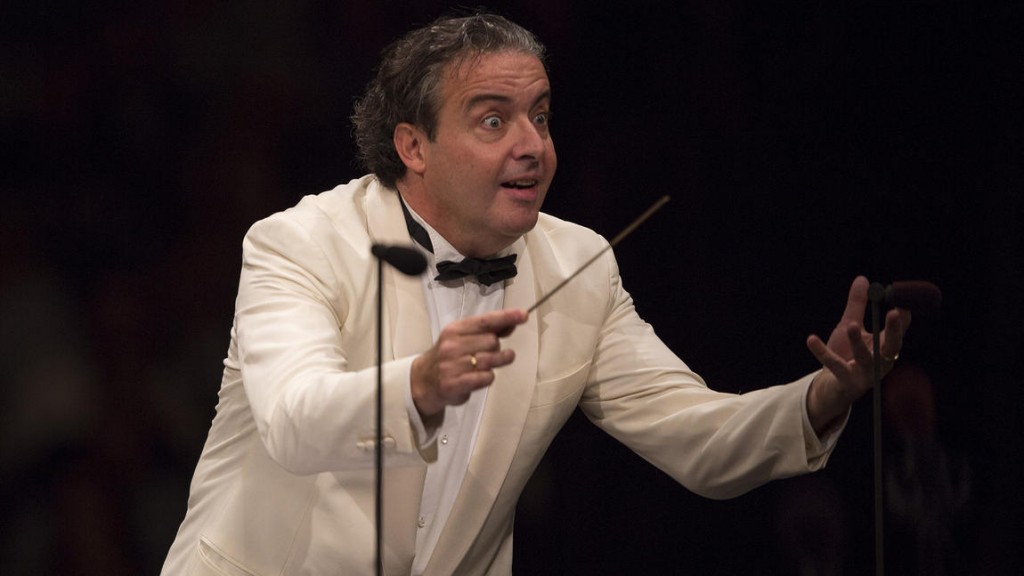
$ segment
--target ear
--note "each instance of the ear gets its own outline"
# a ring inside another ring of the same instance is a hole
[[[393,138],[395,148],[402,161],[408,169],[414,173],[422,175],[425,169],[426,161],[425,157],[426,153],[424,148],[427,141],[426,134],[416,126],[406,122],[402,122],[395,127]]]

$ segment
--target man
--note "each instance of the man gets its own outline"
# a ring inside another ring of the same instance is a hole
[[[796,382],[739,396],[714,392],[657,338],[635,311],[609,251],[531,314],[524,310],[607,245],[592,231],[539,213],[557,164],[549,128],[551,93],[540,44],[529,32],[499,16],[443,18],[391,45],[353,117],[362,158],[372,174],[314,197],[254,225],[246,237],[236,313],[217,412],[192,483],[188,512],[166,561],[164,574],[367,574],[374,570],[375,327],[376,267],[370,245],[418,242],[428,255],[428,271],[421,279],[385,271],[383,563],[387,574],[510,574],[516,500],[553,437],[578,405],[598,426],[697,493],[716,498],[732,497],[770,480],[822,468],[852,402],[870,388],[873,359],[858,319],[864,316],[867,282],[859,277],[852,286],[846,311],[827,344],[812,335],[807,344],[824,368]],[[909,315],[895,311],[887,314],[882,353],[895,358]],[[477,278],[452,272],[450,262],[467,258],[500,258],[499,270]]]

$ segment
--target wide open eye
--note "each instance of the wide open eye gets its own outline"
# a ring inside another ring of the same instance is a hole
[[[484,119],[482,123],[486,128],[491,129],[499,129],[502,127],[503,123],[500,117],[496,116],[489,116]]]

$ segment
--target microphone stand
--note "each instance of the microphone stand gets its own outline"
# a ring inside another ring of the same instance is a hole
[[[378,277],[376,346],[377,356],[376,403],[375,458],[375,526],[376,530],[375,549],[375,574],[379,576],[383,575],[383,561],[382,557],[383,541],[383,529],[382,525],[383,513],[382,491],[383,487],[383,452],[382,448],[383,434],[382,430],[383,426],[383,315],[383,280],[384,258],[377,258],[377,277]]]
[[[868,295],[871,305],[871,313],[873,356],[873,405],[874,479],[874,531],[876,576],[884,576],[884,486],[882,432],[881,351],[880,335],[881,331],[881,304],[885,297],[885,289],[880,283],[873,283],[869,286]]]
[[[377,360],[376,401],[376,425],[374,445],[375,461],[375,523],[376,527],[375,554],[375,573],[379,576],[383,574],[383,442],[383,355],[384,267],[385,261],[405,276],[419,276],[427,267],[427,260],[420,252],[413,248],[375,244],[371,248],[371,252],[377,259],[378,266],[376,346]]]

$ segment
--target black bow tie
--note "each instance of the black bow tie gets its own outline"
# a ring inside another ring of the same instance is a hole
[[[514,277],[518,273],[515,265],[516,255],[512,254],[505,257],[490,259],[467,258],[460,262],[444,261],[437,263],[438,274],[434,279],[440,281],[454,280],[473,275],[481,284],[488,285]],[[433,253],[433,247],[428,233],[412,216],[399,194],[400,202],[410,236],[429,252]]]
[[[488,286],[496,282],[502,281],[515,276],[518,270],[515,265],[516,255],[512,254],[505,257],[490,259],[466,258],[460,262],[444,261],[437,263],[437,269],[439,273],[434,280],[442,281],[453,280],[472,275],[481,283]]]

